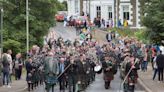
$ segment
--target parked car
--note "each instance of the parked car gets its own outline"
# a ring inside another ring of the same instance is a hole
[[[56,21],[61,22],[65,21],[64,20],[64,18],[66,14],[62,12],[59,12],[59,13],[55,15],[55,17]]]
[[[85,23],[87,19],[85,16],[78,16],[76,20],[75,18],[75,26],[78,27],[83,28],[85,25]]]
[[[65,21],[64,20],[64,16],[66,15],[62,14],[56,14],[55,17],[56,21],[61,22]]]
[[[55,16],[56,21],[61,22],[63,22],[66,15],[67,15],[67,11],[58,11],[56,15]]]

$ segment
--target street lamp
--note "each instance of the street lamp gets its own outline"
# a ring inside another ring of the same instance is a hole
[[[26,0],[26,46],[27,54],[26,59],[28,57],[29,47],[29,13],[28,0]]]
[[[89,18],[90,20],[90,16],[91,12],[90,14],[91,9],[90,11],[91,5],[91,0],[89,0]]]
[[[0,28],[1,31],[1,35],[0,33],[1,37],[0,36],[1,44],[1,57],[2,59],[3,49],[3,8],[0,9],[1,14],[1,18],[0,19],[1,19],[0,23],[1,22],[0,26],[1,30]]]
[[[0,22],[0,27],[1,35],[0,33],[1,37],[0,36],[1,43],[1,49],[0,58],[2,62],[3,47],[3,8],[0,8],[1,15]],[[2,70],[1,64],[0,62],[0,87],[2,84],[2,73],[1,70],[2,72],[1,68]]]
[[[87,8],[88,1],[89,0],[86,0],[86,16],[88,12],[87,13],[87,9],[88,7]]]

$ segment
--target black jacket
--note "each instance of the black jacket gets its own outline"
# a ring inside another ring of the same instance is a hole
[[[159,54],[156,59],[158,69],[159,68],[164,68],[164,55],[163,54]]]

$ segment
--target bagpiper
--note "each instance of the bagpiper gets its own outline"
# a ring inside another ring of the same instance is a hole
[[[57,81],[57,75],[59,74],[59,70],[58,61],[57,61],[55,57],[54,59],[54,54],[50,51],[49,51],[47,56],[45,57],[44,62],[45,62],[44,65],[44,69],[45,83],[46,87],[45,88],[47,92],[50,92],[50,89],[52,89],[52,92],[54,92],[54,86],[56,85]]]
[[[130,60],[126,63],[125,68],[125,79],[124,77],[125,82],[123,83],[124,85],[124,92],[134,92],[135,86],[135,85],[137,82],[138,74],[137,70],[139,69],[139,59],[136,58],[136,60],[133,55],[130,55]]]
[[[70,57],[66,60],[66,66],[68,66],[69,67],[67,71],[66,71],[68,78],[68,84],[69,92],[76,92],[77,88],[76,86],[77,82],[77,68],[78,70],[77,66],[77,62],[76,62],[74,57],[71,53]]]
[[[84,54],[81,54],[80,57],[81,58],[77,60],[77,64],[78,70],[77,68],[78,72],[77,76],[78,75],[77,77],[78,81],[77,86],[78,84],[78,92],[84,91],[86,89],[87,85],[87,74],[89,74],[89,70],[86,62],[86,58]]]
[[[110,88],[110,84],[111,82],[114,78],[114,68],[115,70],[114,66],[114,62],[112,62],[111,57],[109,55],[105,55],[105,60],[106,61],[102,62],[102,66],[104,75],[104,80],[105,86],[104,84],[105,88],[105,89],[109,89]]]

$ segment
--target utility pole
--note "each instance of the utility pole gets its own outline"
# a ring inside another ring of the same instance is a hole
[[[1,61],[2,61],[3,47],[3,8],[1,6],[0,11],[1,15],[0,20],[0,27],[1,35],[0,33],[1,37],[0,36],[1,43],[1,54],[0,52]],[[1,71],[3,71],[1,69],[3,68],[1,67],[2,63],[0,61],[0,85],[1,87],[3,83],[2,82],[2,75],[1,77],[2,73]]]
[[[88,4],[88,0],[86,0],[86,16],[88,12],[87,13],[88,9],[87,11],[88,7],[87,8]]]
[[[91,9],[90,11],[91,5],[91,0],[89,0],[89,20],[90,18],[91,14],[90,16],[91,12],[90,13]]]
[[[28,0],[26,0],[26,48],[27,52],[25,53],[27,53],[27,57],[28,57],[29,47],[29,11]]]
[[[117,0],[116,1],[116,22],[115,23],[116,27],[118,27],[119,15],[119,7],[118,9],[119,5],[119,1]]]
[[[83,13],[83,0],[80,0],[80,14],[82,17]]]
[[[1,30],[0,28],[1,32],[1,39],[0,37],[1,43],[1,57],[2,59],[3,49],[3,9],[2,7],[0,13],[1,11],[1,18],[0,19],[1,19],[0,23],[1,22],[0,26]]]

